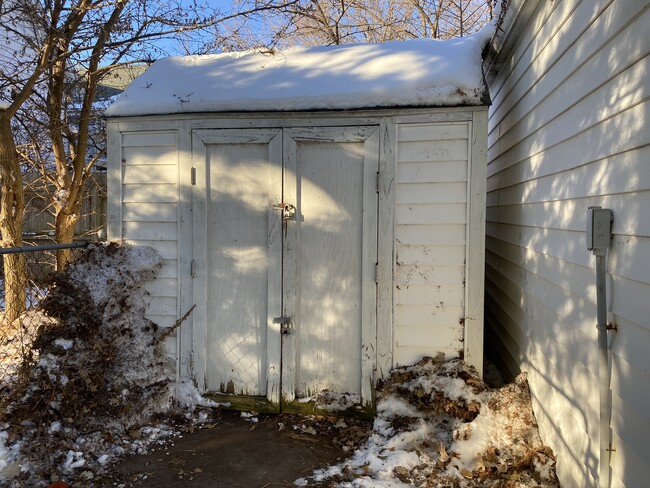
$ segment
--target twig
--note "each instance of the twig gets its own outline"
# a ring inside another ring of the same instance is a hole
[[[182,323],[182,322],[186,320],[192,312],[196,306],[196,304],[194,304],[181,318],[177,319],[175,323],[170,327],[163,332],[157,340],[155,344],[158,344],[164,340],[172,334]]]

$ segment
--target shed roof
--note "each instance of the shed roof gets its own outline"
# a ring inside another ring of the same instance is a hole
[[[106,116],[116,116],[208,112],[328,110],[393,107],[484,105],[486,101],[480,53],[490,37],[481,32],[473,36],[443,41],[427,39],[387,42],[379,44],[356,44],[322,47],[300,47],[265,53],[257,51],[200,56],[171,57],[158,60],[143,74],[135,80],[106,112]]]

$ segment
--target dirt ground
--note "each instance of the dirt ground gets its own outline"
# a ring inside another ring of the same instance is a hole
[[[95,486],[106,487],[124,486],[129,487],[266,487],[293,486],[293,480],[309,475],[315,468],[338,462],[347,456],[368,434],[372,426],[370,422],[347,420],[325,417],[308,417],[288,415],[256,415],[257,422],[241,417],[240,412],[224,411],[215,412],[203,428],[185,427],[183,437],[174,437],[166,445],[158,447],[147,455],[131,456],[119,463],[111,475],[96,481]]]

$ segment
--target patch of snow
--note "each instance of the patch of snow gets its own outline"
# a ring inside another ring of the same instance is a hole
[[[68,451],[66,458],[62,466],[63,472],[68,472],[78,468],[83,467],[86,463],[83,452],[73,451]]]
[[[71,349],[75,341],[61,338],[59,338],[54,341],[54,345],[63,348],[61,349],[67,350]]]
[[[312,398],[315,408],[322,410],[334,412],[337,411],[343,411],[360,405],[361,399],[359,395],[350,393],[338,393],[327,390],[323,390]]]
[[[90,246],[54,280],[54,284],[41,306],[43,312],[50,314],[50,322],[43,322],[34,339],[34,358],[26,356],[21,368],[19,381],[9,383],[3,406],[12,415],[12,426],[6,426],[1,433],[0,465],[22,465],[22,473],[14,467],[0,471],[0,484],[19,476],[16,486],[40,486],[52,476],[65,476],[69,479],[89,480],[116,459],[128,453],[146,452],[150,445],[160,442],[174,432],[169,426],[138,428],[151,421],[153,414],[169,412],[173,381],[173,366],[165,354],[163,343],[166,333],[145,317],[146,307],[144,281],[154,278],[161,266],[162,258],[152,248],[137,248],[112,244]],[[11,438],[15,439],[9,447],[5,443]]]
[[[241,412],[240,415],[241,418],[245,419],[245,420],[254,424],[259,422],[259,420],[257,412]]]
[[[202,396],[198,389],[191,380],[184,380],[177,386],[175,400],[182,408],[193,412],[195,408],[199,406],[204,407],[217,407],[221,406],[225,407],[229,407],[230,403],[226,402],[222,403],[216,402]]]
[[[322,47],[296,47],[271,53],[253,51],[201,56],[170,57],[158,60],[143,74],[136,79],[105,112],[109,116],[124,116],[200,112],[246,111],[282,111],[328,109],[333,110],[384,107],[483,105],[485,89],[481,65],[483,48],[491,37],[486,30],[469,37],[444,40],[422,39],[386,42],[378,44],[352,44]]]
[[[11,476],[14,476],[17,472],[19,454],[21,446],[21,442],[15,442],[12,444],[7,445],[8,438],[7,425],[5,425],[0,428],[0,480],[7,479]]]

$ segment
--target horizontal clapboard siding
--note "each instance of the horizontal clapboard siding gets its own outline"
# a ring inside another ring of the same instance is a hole
[[[648,75],[650,43],[647,33],[650,17],[649,2],[568,0],[561,2],[522,0],[511,3],[523,13],[505,31],[513,33],[501,48],[501,56],[488,76],[492,101],[489,119],[488,153],[486,267],[486,342],[505,368],[513,374],[526,369],[542,438],[554,448],[558,461],[558,474],[563,486],[597,486],[599,449],[598,378],[594,256],[585,247],[586,210],[594,204],[613,209],[614,217],[612,245],[608,263],[608,317],[619,326],[611,339],[612,363],[611,368],[613,451],[611,459],[611,487],[644,486],[650,474],[650,450],[646,447],[650,429],[647,407],[650,396],[650,327],[647,304],[650,291],[650,135],[648,130],[650,83]]]
[[[465,299],[465,271],[468,204],[467,200],[470,128],[468,123],[452,124],[399,124],[398,129],[397,162],[395,178],[396,265],[394,275],[395,292],[394,297],[394,365],[409,364],[424,356],[442,352],[450,356],[457,356],[463,349],[463,323]]]
[[[178,224],[179,202],[177,135],[175,131],[123,133],[121,137],[121,183],[122,205],[121,209],[122,237],[125,241],[134,245],[152,246],[163,256],[163,267],[156,279],[145,284],[148,294],[147,317],[162,327],[171,327],[177,319],[178,281]],[[171,336],[166,342],[168,353],[172,356],[176,356],[177,340]]]

